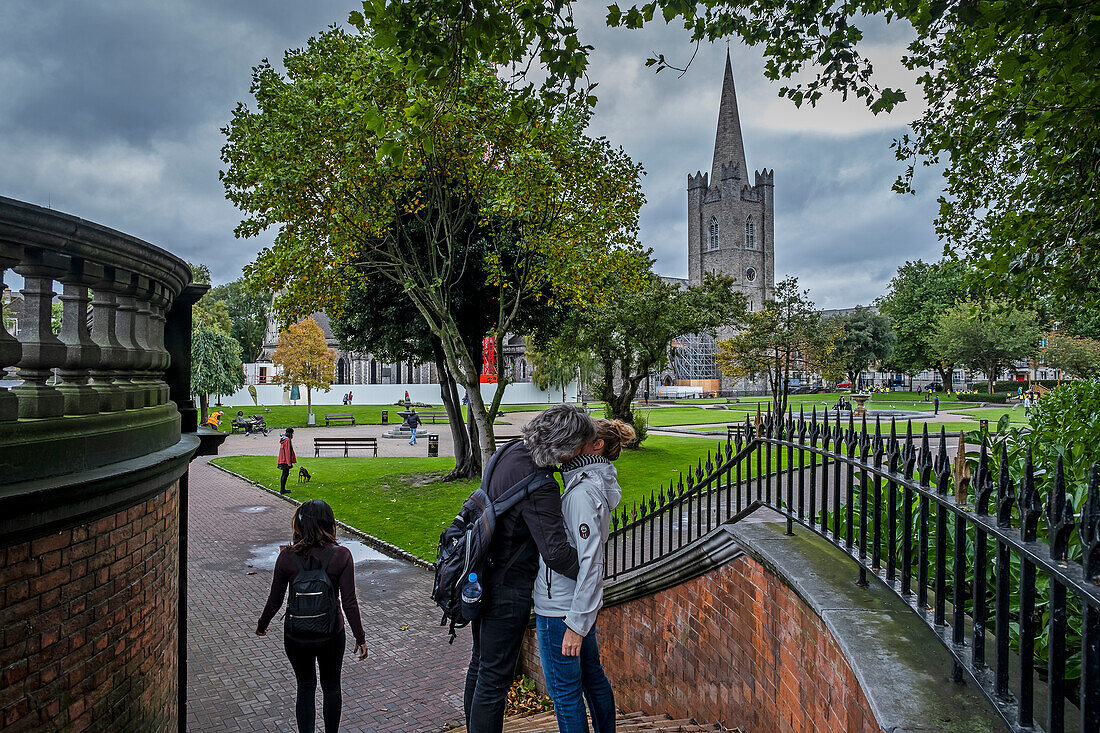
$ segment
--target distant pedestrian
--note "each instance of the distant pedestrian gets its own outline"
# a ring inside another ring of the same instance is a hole
[[[411,438],[409,442],[410,445],[417,445],[417,428],[421,423],[421,419],[418,413],[417,414],[414,407],[412,413],[408,418],[408,424],[411,430]]]
[[[334,513],[326,502],[314,499],[303,504],[295,511],[292,523],[292,544],[283,546],[276,561],[270,593],[256,628],[256,635],[263,636],[267,634],[269,624],[281,606],[289,588],[290,593],[284,625],[284,649],[297,681],[295,715],[299,733],[312,733],[315,729],[315,700],[318,672],[323,695],[322,716],[326,733],[334,733],[338,730],[342,704],[340,677],[343,658],[346,648],[345,617],[355,637],[354,651],[360,661],[367,656],[365,637],[355,591],[353,558],[350,551],[337,543]]]
[[[410,403],[410,396],[408,391],[406,390],[404,394],[404,402],[407,407]]]
[[[462,403],[464,405],[468,405],[469,403],[469,398],[468,393],[464,393]]]
[[[919,385],[917,388],[917,393],[919,397],[922,393],[922,389]]]
[[[934,411],[934,416],[938,416],[939,402],[939,398],[937,394],[933,399]]]
[[[645,389],[643,395],[644,402],[647,406],[649,403],[650,393],[648,389]]]
[[[352,391],[349,391],[348,396],[348,403],[349,405],[353,404],[353,398],[354,396]]]
[[[293,428],[288,427],[280,438],[280,445],[278,455],[278,467],[281,471],[280,490],[280,494],[287,494],[290,492],[286,488],[287,481],[291,468],[296,462],[296,456],[293,448],[292,441],[294,432]]]
[[[347,393],[345,393],[342,397],[342,402],[344,406],[347,406],[349,402],[349,398]]]

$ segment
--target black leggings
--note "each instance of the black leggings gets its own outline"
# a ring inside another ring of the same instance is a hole
[[[286,485],[291,468],[291,466],[285,464],[280,466],[281,471],[280,492],[281,494],[286,493]]]
[[[340,684],[341,666],[346,644],[345,632],[342,628],[337,635],[326,641],[303,643],[284,637],[285,651],[294,671],[297,682],[297,695],[295,712],[299,733],[312,733],[315,729],[315,699],[318,669],[323,696],[322,716],[326,733],[337,733],[342,703]]]

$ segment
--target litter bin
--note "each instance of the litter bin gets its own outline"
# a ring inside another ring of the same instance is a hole
[[[439,453],[439,436],[436,434],[428,434],[428,457],[438,457]]]
[[[988,434],[989,430],[989,419],[979,419],[979,429],[981,434]]]
[[[384,425],[388,424],[388,410],[381,410],[381,424]]]

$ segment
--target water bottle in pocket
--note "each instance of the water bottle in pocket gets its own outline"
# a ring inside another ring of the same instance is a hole
[[[467,583],[463,586],[461,594],[462,608],[462,613],[464,618],[469,621],[477,619],[480,614],[480,603],[482,595],[482,588],[476,573],[470,573]]]

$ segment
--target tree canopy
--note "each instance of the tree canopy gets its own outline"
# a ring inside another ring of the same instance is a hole
[[[760,310],[749,312],[745,318],[745,328],[731,337],[718,342],[717,363],[723,374],[734,379],[765,377],[772,397],[774,414],[781,415],[786,412],[791,379],[795,374],[822,373],[828,377],[836,370],[838,363],[835,345],[840,336],[839,327],[826,323],[806,290],[799,289],[797,278],[789,277],[776,284],[774,296],[764,301]]]
[[[254,69],[253,89],[258,110],[239,105],[226,131],[223,180],[228,197],[245,213],[237,235],[250,237],[271,226],[280,227],[274,243],[246,271],[246,279],[259,290],[278,292],[276,308],[286,315],[321,309],[336,315],[342,309],[351,273],[384,278],[402,287],[410,303],[441,342],[448,369],[468,390],[471,414],[486,442],[480,447],[485,456],[493,450],[492,422],[506,383],[500,383],[491,405],[481,399],[479,359],[466,341],[452,305],[455,291],[472,266],[474,240],[484,243],[480,265],[494,294],[483,302],[497,335],[516,332],[525,303],[544,298],[569,305],[593,298],[593,276],[609,267],[615,250],[636,250],[637,213],[642,201],[638,168],[623,152],[585,134],[587,114],[573,107],[531,122],[523,110],[524,100],[484,64],[474,67],[448,87],[430,83],[377,42],[375,30],[353,36],[335,29],[284,55],[285,77],[265,61]],[[432,109],[431,125],[409,124]]]
[[[835,346],[836,355],[842,369],[854,387],[861,372],[874,362],[883,362],[891,353],[894,345],[895,337],[889,318],[868,308],[857,307],[853,313],[843,315],[830,320],[840,329],[840,334]]]
[[[262,348],[269,315],[270,297],[255,294],[247,287],[242,278],[224,285],[213,287],[199,303],[207,303],[218,309],[218,320],[224,325],[221,312],[228,321],[229,326],[228,333],[240,344],[243,361],[256,362]]]
[[[327,345],[323,331],[313,318],[307,317],[279,332],[277,346],[270,359],[281,369],[275,378],[276,383],[305,386],[307,394],[307,411],[312,413],[311,391],[315,389],[328,390],[334,379],[336,352]]]
[[[1094,378],[1100,375],[1100,341],[1084,337],[1080,338],[1060,333],[1051,333],[1045,339],[1041,353],[1042,363],[1068,376],[1087,378]]]
[[[923,96],[923,112],[911,123],[911,132],[894,142],[896,157],[906,165],[895,186],[901,192],[913,191],[915,169],[926,164],[943,168],[944,186],[936,227],[950,253],[975,262],[977,276],[990,288],[1024,299],[1043,292],[1100,303],[1100,163],[1100,72],[1095,62],[1100,4],[1067,0],[1019,3],[930,0],[849,0],[839,3],[810,0],[652,0],[627,6],[609,5],[605,22],[612,27],[639,28],[654,20],[683,24],[696,44],[734,37],[763,50],[765,77],[784,82],[778,93],[796,104],[815,104],[829,92],[858,99],[876,114],[894,111],[907,97],[902,89],[880,84],[865,50],[875,42],[864,30],[883,20],[911,27],[915,37],[898,61],[915,74]],[[590,47],[581,40],[569,2],[543,0],[401,1],[363,2],[364,13],[353,13],[352,23],[380,28],[385,44],[415,52],[401,58],[420,67],[421,76],[443,86],[462,74],[478,50],[522,76],[536,61],[545,87],[584,104],[596,102],[586,75]],[[646,62],[659,70],[676,67],[660,52]]]
[[[192,332],[191,357],[191,391],[199,397],[201,417],[200,421],[205,423],[208,412],[208,395],[231,395],[244,386],[245,377],[242,365],[239,344],[227,333],[208,326],[194,326]]]
[[[592,354],[596,376],[595,391],[597,398],[606,401],[614,418],[633,423],[632,402],[642,381],[649,375],[664,368],[668,364],[672,342],[678,336],[690,333],[709,333],[712,337],[720,327],[739,324],[745,311],[746,297],[732,289],[733,280],[727,276],[707,274],[702,285],[688,287],[666,282],[650,271],[638,282],[632,275],[625,280],[614,274],[605,279],[604,300],[580,307],[562,333],[573,338],[574,349]]]
[[[1013,307],[1008,301],[997,300],[981,303],[967,300],[956,304],[940,315],[935,325],[932,340],[933,347],[951,367],[958,363],[986,375],[990,393],[994,392],[995,383],[1001,372],[1015,362],[1035,353],[1042,330],[1035,311]]]
[[[953,364],[945,362],[941,354],[933,345],[933,332],[940,314],[967,295],[966,269],[960,264],[949,260],[932,263],[916,260],[902,265],[890,283],[887,293],[875,302],[881,313],[890,319],[895,336],[895,342],[887,362],[888,367],[913,375],[927,369],[937,369],[945,389],[952,389]]]

